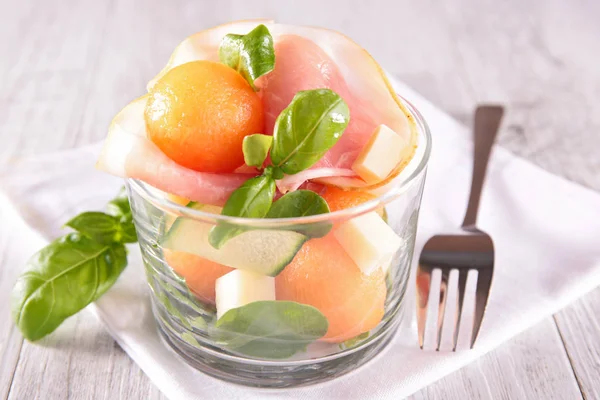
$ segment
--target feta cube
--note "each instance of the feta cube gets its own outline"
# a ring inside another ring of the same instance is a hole
[[[216,280],[216,299],[217,317],[221,318],[225,313],[231,309],[243,306],[252,302],[268,300],[275,300],[275,281],[274,277],[262,275],[246,270],[237,269],[224,275]]]
[[[369,275],[379,268],[388,269],[394,255],[402,244],[402,240],[393,230],[376,212],[371,212],[366,214],[356,217],[342,224],[335,229],[333,233],[340,244],[364,274]]]
[[[351,168],[364,180],[368,183],[376,183],[385,179],[401,161],[401,152],[408,144],[407,140],[402,137],[385,125],[381,125],[376,128],[369,141],[360,153]]]

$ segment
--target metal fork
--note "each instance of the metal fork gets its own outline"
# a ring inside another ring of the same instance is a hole
[[[428,302],[430,293],[432,272],[436,269],[441,270],[441,277],[437,324],[437,349],[439,352],[441,341],[450,272],[454,269],[458,271],[457,313],[454,319],[453,352],[456,350],[468,274],[470,270],[478,271],[475,298],[475,312],[471,338],[472,349],[479,332],[488,300],[494,270],[494,248],[492,238],[486,233],[476,227],[476,221],[480,199],[490,153],[503,115],[503,107],[488,105],[476,108],[474,122],[474,162],[470,196],[466,213],[461,228],[456,232],[434,236],[427,241],[420,256],[417,274],[417,312],[419,343],[422,350],[424,344]]]

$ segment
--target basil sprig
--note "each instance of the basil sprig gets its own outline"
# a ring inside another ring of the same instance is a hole
[[[25,338],[32,341],[39,340],[56,329],[62,322],[102,296],[116,281],[127,264],[125,243],[131,243],[137,240],[130,207],[127,199],[123,192],[106,207],[109,213],[93,212],[84,212],[65,224],[76,231],[55,240],[35,254],[29,261],[22,275],[18,278],[11,294],[11,311],[16,324]]]
[[[343,99],[330,89],[316,89],[299,92],[276,120],[272,142],[264,140],[261,135],[254,139],[247,139],[243,148],[245,160],[250,165],[261,168],[270,148],[272,164],[264,168],[261,176],[250,179],[231,194],[222,211],[222,215],[251,218],[288,218],[319,214],[329,212],[326,201],[313,191],[297,191],[293,196],[285,195],[274,204],[275,180],[283,177],[284,173],[295,174],[311,167],[334,145],[341,136],[349,121],[349,110]],[[222,222],[212,228],[209,235],[209,241],[212,246],[218,249],[228,240],[243,232],[242,228]],[[321,237],[328,233],[331,227],[328,223],[309,231],[299,226],[297,231],[311,237]]]
[[[273,39],[267,27],[261,24],[245,35],[229,34],[224,37],[219,48],[219,57],[221,62],[229,66],[237,71],[246,79],[253,89],[256,89],[254,81],[261,76],[266,74],[274,69],[275,61],[275,55],[273,43]]]

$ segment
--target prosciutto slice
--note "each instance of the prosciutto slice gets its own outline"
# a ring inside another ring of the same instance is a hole
[[[334,147],[327,152],[321,160],[308,171],[292,176],[287,176],[278,182],[278,188],[283,192],[296,189],[302,184],[303,180],[314,179],[337,186],[359,188],[369,186],[351,170],[352,165],[378,125],[385,124],[392,127],[397,133],[409,140],[411,133],[406,115],[398,106],[393,95],[386,86],[384,90],[378,85],[382,80],[381,72],[376,70],[376,65],[366,52],[348,40],[343,40],[329,31],[325,31],[327,36],[313,37],[314,41],[305,36],[286,34],[278,36],[275,43],[276,62],[274,71],[262,78],[258,83],[261,90],[266,119],[267,133],[272,134],[276,118],[291,101],[298,91],[320,88],[330,88],[343,98],[350,108],[350,121],[344,133]],[[334,55],[349,64],[355,66],[357,70],[348,71],[346,77],[337,62],[333,59]],[[311,28],[302,28],[302,33],[306,33]],[[362,71],[371,75],[361,76]],[[325,52],[325,48],[329,49],[330,53]],[[347,81],[353,84],[352,88]]]
[[[160,190],[206,204],[223,205],[233,191],[252,175],[246,174],[221,174],[197,172],[181,166],[170,159],[152,142],[147,138],[144,117],[144,112],[147,96],[143,96],[129,104],[116,116],[111,125],[96,167],[101,170],[121,177],[139,179]]]
[[[297,35],[284,35],[279,37],[275,44],[276,65],[273,71],[258,82],[265,111],[267,133],[272,134],[276,119],[283,109],[287,107],[298,91],[322,88],[329,88],[341,96],[350,108],[350,121],[342,136],[333,148],[329,150],[314,168],[338,168],[342,173],[344,169],[349,169],[359,152],[369,139],[371,133],[379,124],[375,122],[367,112],[363,102],[351,93],[341,72],[334,61],[315,43],[311,40]]]

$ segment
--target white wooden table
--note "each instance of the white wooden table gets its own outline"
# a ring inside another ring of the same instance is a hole
[[[597,0],[499,1],[442,0],[334,1],[313,0],[291,1],[239,1],[81,0],[0,0],[0,164],[17,155],[46,153],[103,139],[109,122],[118,109],[144,91],[145,83],[163,66],[175,45],[193,32],[233,19],[268,17],[291,23],[320,25],[342,31],[361,43],[391,72],[457,118],[469,124],[474,105],[480,101],[504,102],[508,110],[499,143],[546,169],[595,190],[600,190],[600,113],[597,109],[600,97],[600,4]],[[512,399],[599,399],[600,391],[600,288],[566,309],[520,335],[474,363],[415,394],[413,398],[439,399],[491,398]],[[109,336],[91,314],[84,312],[66,322],[58,331],[38,344],[26,343],[9,320],[8,294],[19,270],[4,255],[10,241],[0,237],[0,317],[4,323],[0,324],[0,399],[156,399],[164,397]]]

